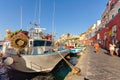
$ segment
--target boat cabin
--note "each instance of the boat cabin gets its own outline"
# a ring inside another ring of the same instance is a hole
[[[31,54],[42,54],[46,52],[46,51],[50,51],[52,48],[52,41],[39,39],[30,39],[29,42],[29,47],[31,51],[32,49],[31,53],[32,52]]]

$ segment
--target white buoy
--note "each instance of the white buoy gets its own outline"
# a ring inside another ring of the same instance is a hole
[[[13,64],[13,58],[12,57],[8,57],[3,61],[5,65],[9,65]]]

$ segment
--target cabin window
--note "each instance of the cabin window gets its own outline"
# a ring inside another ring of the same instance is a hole
[[[120,13],[120,7],[118,10],[118,13]]]
[[[47,41],[46,44],[46,46],[51,46],[52,42],[51,41]]]
[[[4,45],[0,45],[0,50],[2,50],[3,46]]]
[[[43,46],[45,46],[45,41],[43,41],[35,40],[34,43],[34,47]]]
[[[32,41],[30,41],[30,45],[32,45]]]

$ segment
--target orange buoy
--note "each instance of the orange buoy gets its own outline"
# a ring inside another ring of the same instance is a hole
[[[11,32],[11,30],[7,29],[6,31],[9,35]]]
[[[66,56],[66,59],[69,60],[70,60],[70,55]]]

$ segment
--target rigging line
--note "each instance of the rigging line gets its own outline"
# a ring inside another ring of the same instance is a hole
[[[54,25],[55,13],[55,0],[54,0],[53,11],[52,19],[53,17],[52,22],[52,34],[54,37]]]

